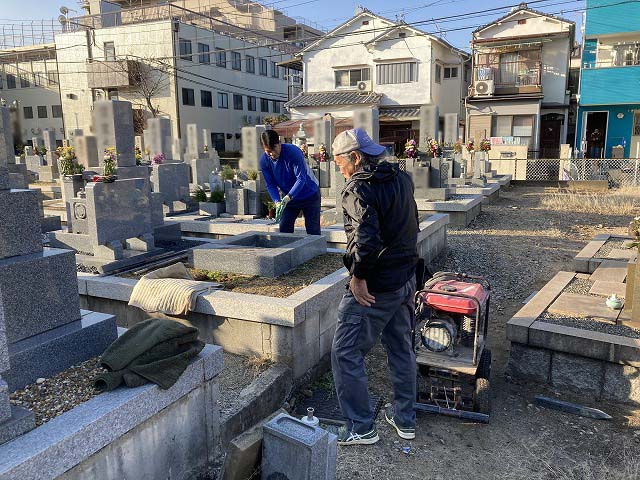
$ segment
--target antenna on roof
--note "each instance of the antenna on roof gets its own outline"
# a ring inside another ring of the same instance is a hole
[[[363,6],[359,5],[358,5],[355,10],[354,15],[358,15],[362,13],[366,10]]]

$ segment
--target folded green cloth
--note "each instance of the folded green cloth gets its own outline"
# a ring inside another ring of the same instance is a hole
[[[148,319],[132,327],[110,345],[101,357],[101,365],[109,371],[97,376],[93,386],[102,391],[111,391],[123,383],[129,387],[136,387],[152,381],[164,389],[170,388],[178,379],[187,367],[191,359],[195,358],[204,347],[204,343],[198,340],[198,330],[169,319]]]

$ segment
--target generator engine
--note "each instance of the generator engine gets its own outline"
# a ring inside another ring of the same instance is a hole
[[[436,283],[428,287],[429,292],[421,292],[417,304],[417,321],[423,324],[419,331],[421,345],[429,351],[436,353],[445,353],[455,357],[457,346],[473,347],[477,326],[476,318],[482,316],[485,312],[488,296],[482,285],[478,283],[469,283],[456,280],[445,280]],[[479,304],[481,311],[479,316],[475,315]]]

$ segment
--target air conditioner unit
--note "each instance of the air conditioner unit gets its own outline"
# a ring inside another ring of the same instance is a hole
[[[494,80],[482,80],[474,82],[474,86],[475,96],[489,96],[494,94],[495,90]]]
[[[362,80],[364,81],[359,81],[356,86],[358,92],[361,93],[368,93],[372,91],[372,84],[371,80],[367,81]]]

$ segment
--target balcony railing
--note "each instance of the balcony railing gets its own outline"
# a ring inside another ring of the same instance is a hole
[[[541,86],[541,62],[521,61],[516,61],[512,62],[501,62],[493,64],[483,65],[477,65],[474,70],[474,78],[476,81],[487,80],[493,80],[496,88],[502,88],[532,86]]]

